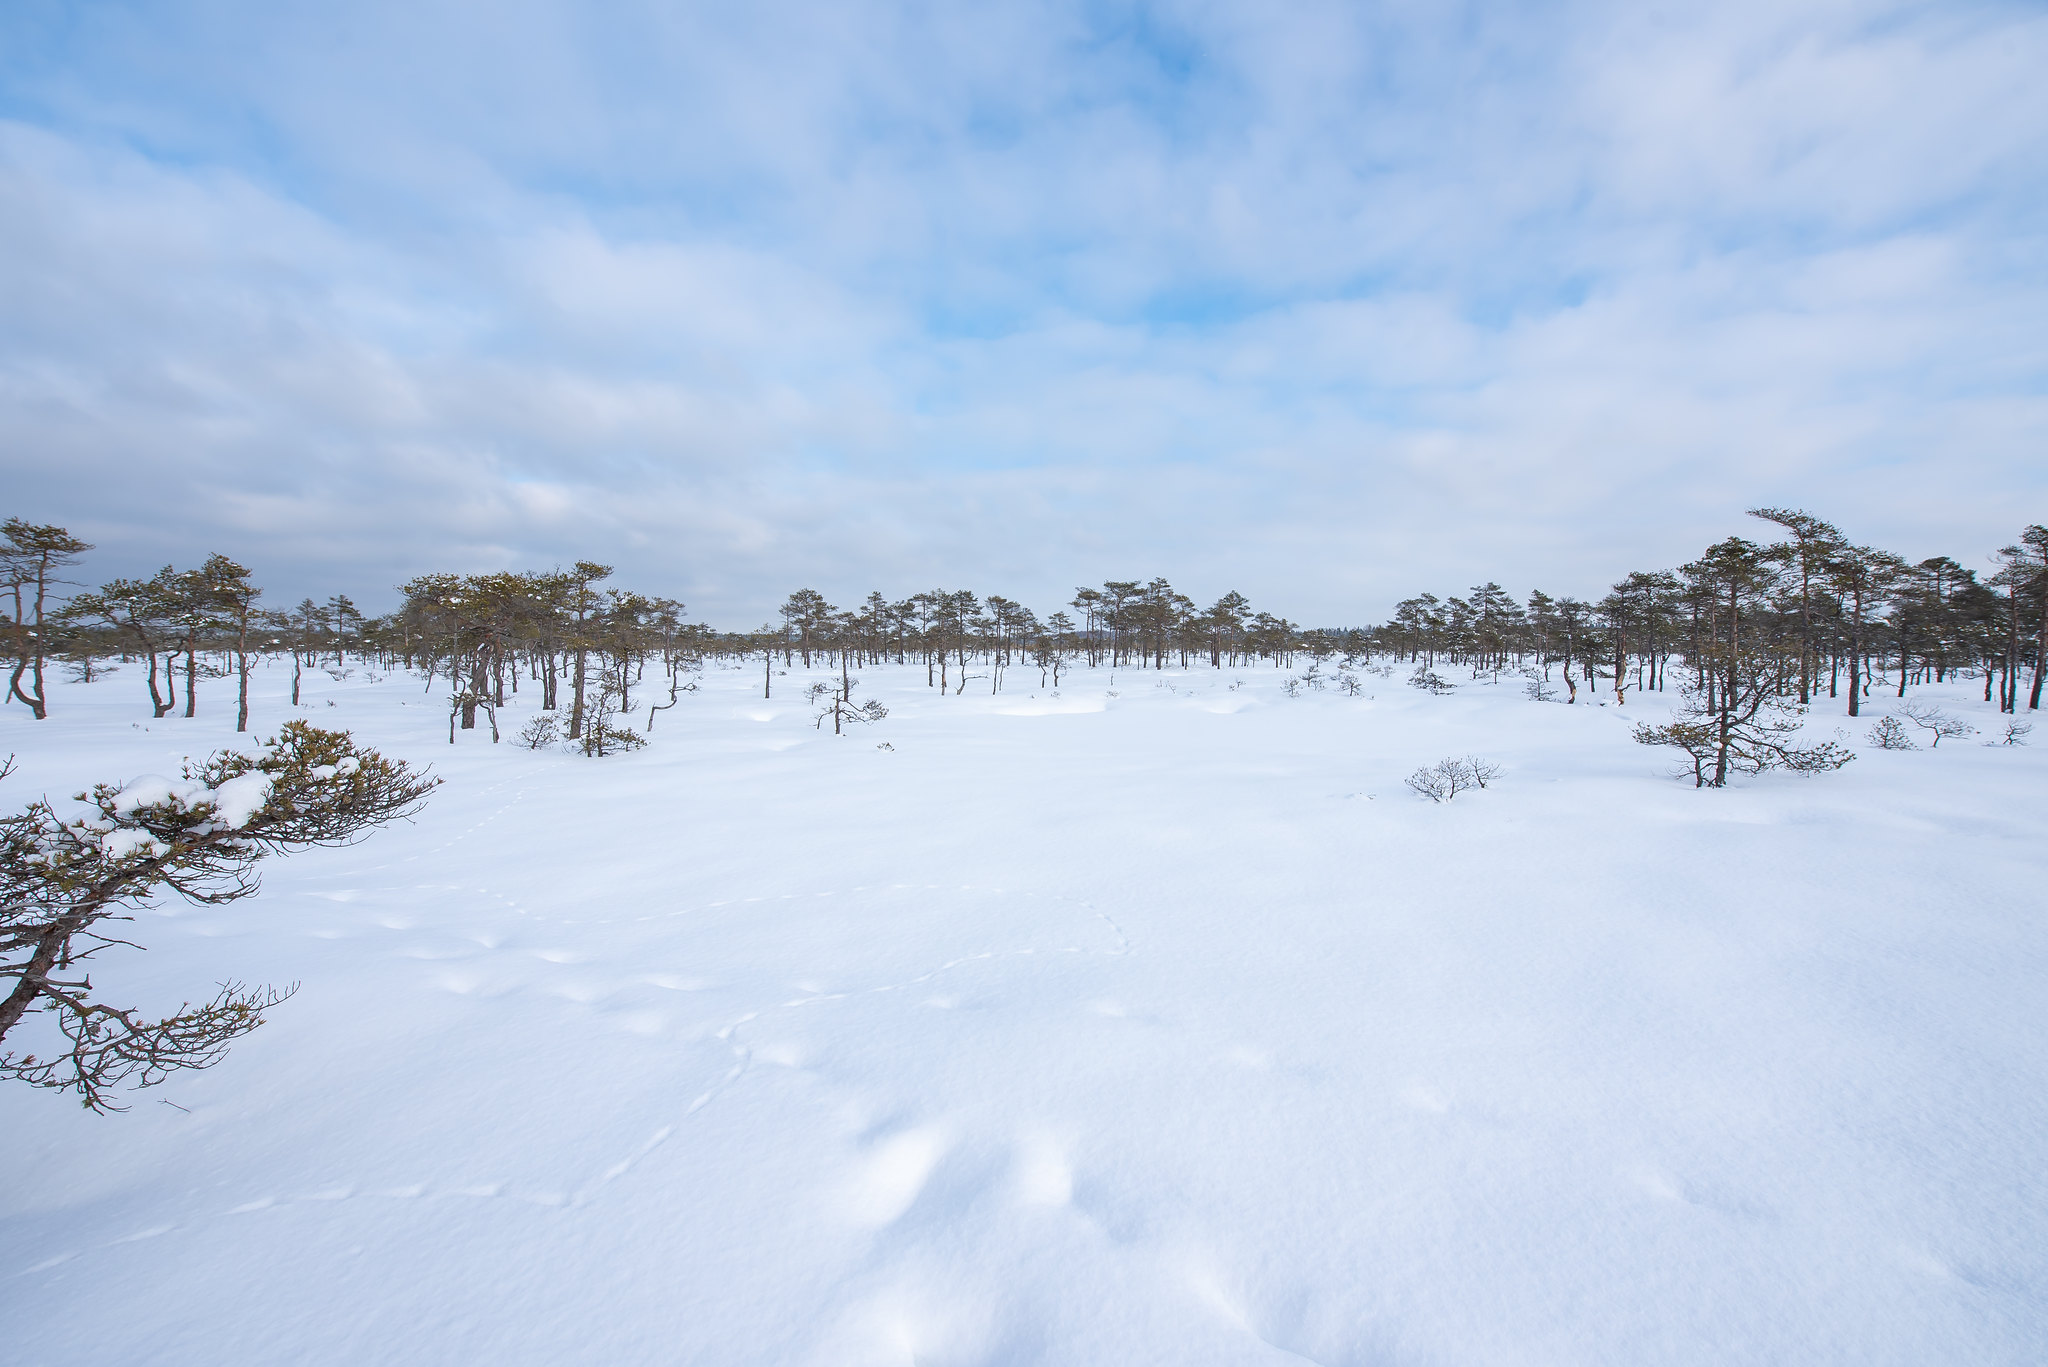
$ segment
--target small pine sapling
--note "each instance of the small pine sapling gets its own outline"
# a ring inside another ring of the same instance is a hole
[[[1433,695],[1439,696],[1453,692],[1456,686],[1444,679],[1425,665],[1419,665],[1408,680],[1410,686],[1426,691]]]
[[[629,717],[625,726],[618,723],[618,705],[625,695],[626,677],[623,666],[612,664],[602,671],[580,735],[571,738],[571,744],[587,757],[602,757],[616,752],[636,750],[647,745],[645,738],[631,727]]]
[[[584,735],[574,743],[586,757],[601,757],[615,752],[637,750],[648,744],[643,736],[629,727],[616,724],[617,714],[600,709],[593,711],[586,722]]]
[[[851,693],[860,680],[849,675],[842,664],[841,680],[836,688],[829,683],[814,683],[807,692],[814,705],[821,699],[826,700],[814,718],[814,729],[821,729],[824,719],[833,719],[835,735],[842,735],[848,725],[865,725],[881,721],[888,716],[888,709],[879,699],[872,699],[859,703],[852,702]]]
[[[560,740],[560,721],[555,713],[543,711],[534,715],[520,731],[517,738],[523,747],[536,751],[544,749]]]
[[[1798,743],[1804,708],[1777,696],[1775,676],[1752,657],[1744,656],[1723,687],[1713,693],[1688,683],[1681,690],[1681,704],[1672,721],[1661,725],[1638,723],[1632,733],[1638,743],[1674,747],[1685,753],[1696,787],[1724,787],[1731,773],[1755,775],[1778,769],[1810,774],[1841,768],[1855,758],[1854,751],[1833,740],[1805,746]]]
[[[698,692],[698,682],[694,680],[686,684],[681,684],[679,672],[672,670],[669,676],[670,686],[670,700],[664,704],[651,704],[645,729],[650,735],[653,728],[655,713],[675,707],[679,703],[680,692]],[[685,668],[701,668],[701,665],[689,665]]]
[[[1908,735],[1896,716],[1887,715],[1883,717],[1867,731],[1867,739],[1878,748],[1888,750],[1917,750],[1917,745]]]

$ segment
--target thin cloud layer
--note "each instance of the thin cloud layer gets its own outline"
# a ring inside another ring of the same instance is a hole
[[[2020,6],[1591,6],[1493,16],[1432,6],[776,6],[411,5],[23,7],[0,19],[0,449],[12,513],[65,523],[103,546],[93,565],[113,574],[228,549],[284,596],[348,590],[370,600],[410,573],[603,559],[721,625],[750,626],[800,584],[840,597],[963,583],[1050,608],[1084,581],[1164,572],[1197,597],[1234,587],[1297,619],[1370,621],[1405,593],[1492,578],[1569,593],[1688,555],[1758,502],[1804,504],[1905,553],[1977,555],[2043,514],[2047,295],[2041,239],[2048,23]]]

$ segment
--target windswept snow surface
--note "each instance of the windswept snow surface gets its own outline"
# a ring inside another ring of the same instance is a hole
[[[1273,669],[1072,675],[1056,699],[1018,670],[1002,695],[935,696],[915,668],[865,671],[892,715],[843,739],[814,729],[794,670],[762,701],[759,670],[711,670],[636,753],[595,760],[446,735],[446,703],[414,679],[320,676],[302,718],[339,726],[447,778],[420,819],[352,847],[270,861],[259,898],[222,908],[163,905],[93,975],[109,996],[165,1008],[231,978],[302,985],[221,1067],[133,1095],[129,1114],[96,1118],[60,1095],[0,1086],[7,1360],[15,1364],[1135,1364],[2038,1363],[2048,1359],[2048,939],[2041,897],[2048,748],[1985,748],[1982,735],[1907,754],[1869,749],[1847,771],[1697,792],[1627,726],[1665,706],[1533,704],[1513,678],[1435,698],[1377,679],[1370,698],[1283,694]],[[51,721],[0,708],[0,750],[21,753],[6,803],[152,773],[230,741],[231,681],[211,684],[199,719],[150,721],[132,668],[98,684],[59,686]],[[1433,806],[1402,787],[1414,767],[1469,752],[1505,767],[1494,786]],[[259,676],[258,728],[290,717],[281,668]],[[1930,694],[1993,729],[1968,684]]]

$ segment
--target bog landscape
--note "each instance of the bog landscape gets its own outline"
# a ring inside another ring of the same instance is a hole
[[[0,1163],[0,1367],[2038,1367],[2048,1332],[2048,8],[2025,0],[1419,3],[1408,0],[355,0],[0,3]]]
[[[1159,581],[1085,590],[1047,624],[1011,600],[940,591],[844,612],[806,591],[757,634],[685,625],[674,604],[604,587],[605,569],[413,581],[398,612],[368,621],[343,598],[263,615],[229,562],[79,594],[26,653],[5,721],[13,800],[51,799],[9,826],[7,974],[17,1001],[35,982],[31,952],[92,888],[144,871],[69,948],[90,948],[10,1034],[0,1118],[21,1170],[5,1214],[19,1360],[1011,1362],[1658,1361],[1677,1340],[1736,1345],[1743,1361],[2020,1361],[2040,1327],[2038,1144],[2048,1113],[2038,1014],[2048,935],[2038,912],[2044,748],[2027,745],[2040,688],[2041,529],[1990,576],[1853,548],[1817,519],[1779,516],[1786,540],[1724,543],[1676,573],[1631,575],[1605,600],[1418,597],[1379,628],[1307,632],[1229,597],[1204,613]],[[87,996],[131,1013],[87,1020]]]

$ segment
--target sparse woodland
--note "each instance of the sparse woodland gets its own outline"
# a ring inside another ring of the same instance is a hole
[[[422,575],[401,586],[396,610],[366,617],[345,594],[266,609],[248,569],[220,554],[196,568],[90,587],[79,582],[87,545],[60,528],[9,520],[0,552],[0,614],[12,657],[6,700],[47,716],[57,672],[88,680],[110,665],[131,666],[152,715],[195,714],[199,676],[238,679],[238,729],[248,729],[247,674],[252,658],[289,659],[295,678],[310,668],[409,670],[449,706],[449,739],[476,729],[505,740],[496,715],[524,686],[555,721],[544,733],[595,754],[635,743],[690,687],[690,674],[708,664],[758,668],[764,695],[773,696],[778,668],[830,669],[843,675],[827,717],[842,731],[854,707],[852,671],[883,665],[916,670],[940,693],[1057,687],[1070,669],[1299,669],[1305,688],[1346,687],[1347,670],[1407,666],[1417,686],[1440,692],[1467,678],[1522,674],[1531,698],[1569,704],[1681,689],[1718,730],[1738,715],[1761,727],[1819,700],[1853,718],[1880,692],[1903,698],[1914,684],[1972,677],[2004,713],[2039,710],[2048,645],[2048,528],[2035,524],[1976,568],[1944,555],[1915,562],[1856,543],[1806,512],[1759,508],[1758,539],[1730,538],[1674,570],[1628,572],[1597,599],[1532,591],[1524,601],[1489,581],[1463,595],[1408,597],[1379,625],[1305,627],[1228,592],[1205,609],[1162,579],[1105,582],[1045,615],[1001,595],[936,589],[893,600],[878,591],[845,607],[808,588],[789,595],[775,620],[743,633],[686,622],[683,603],[614,586],[612,567],[587,561],[550,572]],[[1747,763],[1722,748],[1713,766],[1722,775]]]

